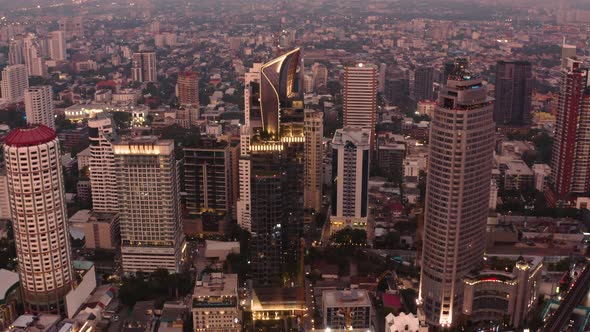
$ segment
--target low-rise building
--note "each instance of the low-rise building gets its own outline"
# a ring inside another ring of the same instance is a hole
[[[385,332],[428,332],[428,326],[426,325],[424,320],[421,321],[418,316],[411,313],[407,314],[403,312],[395,316],[393,313],[389,313],[385,318]]]
[[[535,190],[539,191],[544,192],[546,188],[547,180],[549,177],[551,173],[551,168],[549,165],[545,164],[535,164],[532,166],[532,170],[534,175],[534,184]]]
[[[115,213],[100,212],[88,210],[80,210],[69,219],[70,230],[75,230],[79,233],[82,232],[85,239],[85,247],[89,249],[101,249],[112,250],[117,249],[120,243],[120,237],[119,214]]]
[[[500,172],[496,172],[495,177],[500,188],[507,191],[519,191],[532,189],[534,185],[534,173],[526,164],[523,160],[510,157],[496,156],[495,161],[496,169]]]
[[[184,320],[188,312],[188,307],[181,301],[177,302],[166,302],[163,307],[162,312],[160,316],[160,322],[158,332],[182,332],[184,325]]]
[[[16,305],[19,300],[19,285],[20,285],[18,273],[0,268],[0,330],[6,330],[17,317]]]
[[[57,327],[60,320],[62,316],[50,314],[43,314],[37,315],[29,314],[25,314],[18,317],[9,327],[6,331],[13,332],[53,332],[57,331]]]
[[[237,286],[238,280],[236,274],[213,273],[203,276],[202,280],[196,282],[193,295],[191,311],[193,318],[193,327],[195,332],[239,332],[241,329],[241,311],[239,307]]]
[[[325,328],[338,329],[367,329],[371,327],[372,304],[367,290],[359,289],[351,289],[347,290],[324,290],[322,294],[322,309]]]
[[[521,327],[530,310],[534,308],[537,302],[543,267],[543,257],[525,257],[521,256],[512,261],[514,265],[511,272],[507,272],[508,266],[490,264],[480,271],[469,274],[463,281],[464,288],[463,313],[472,321],[484,321],[482,320],[505,322],[505,317],[509,318],[509,325],[516,327]],[[503,263],[511,257],[501,257],[499,262]],[[486,258],[491,261],[490,257]]]

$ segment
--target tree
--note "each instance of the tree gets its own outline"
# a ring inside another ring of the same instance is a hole
[[[388,249],[398,249],[400,246],[400,236],[399,232],[395,231],[393,231],[386,234],[383,241],[384,243],[384,247]]]
[[[127,128],[131,127],[132,115],[131,113],[125,112],[113,112],[112,114],[113,120],[119,128]]]
[[[355,229],[349,228],[345,228],[333,234],[330,238],[331,242],[336,244],[348,246],[361,245],[366,244],[367,239],[367,235],[365,230]]]

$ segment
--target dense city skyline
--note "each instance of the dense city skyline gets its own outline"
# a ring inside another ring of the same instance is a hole
[[[146,0],[124,1],[86,0],[0,0],[0,329],[12,332],[103,332],[406,331],[589,331],[590,325],[590,262],[590,2],[583,0],[193,0]]]

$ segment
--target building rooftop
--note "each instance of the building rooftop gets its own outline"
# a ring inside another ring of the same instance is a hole
[[[344,144],[349,142],[357,146],[369,145],[371,135],[370,130],[356,127],[347,127],[340,129],[336,130],[333,140],[333,144],[337,145]]]
[[[5,140],[5,144],[9,146],[22,147],[33,146],[49,142],[53,140],[57,137],[54,130],[44,125],[39,124],[31,127],[25,128],[18,128],[13,130],[6,136]]]
[[[50,331],[62,318],[58,315],[44,314],[38,315],[26,314],[18,317],[10,326],[9,331],[14,332],[43,332]]]
[[[0,304],[4,303],[8,294],[18,286],[19,282],[19,277],[18,273],[4,269],[0,269]]]
[[[418,331],[420,327],[419,319],[412,314],[406,314],[402,312],[398,315],[394,317],[393,313],[389,313],[386,317],[386,332],[409,331]]]
[[[367,306],[371,306],[371,302],[367,290],[357,289],[353,289],[349,290],[324,290],[322,294],[323,299],[323,303],[328,307],[350,307]]]
[[[211,273],[203,277],[203,280],[198,280],[196,283],[193,295],[193,308],[208,307],[231,306],[237,305],[237,282],[238,284],[237,274]]]

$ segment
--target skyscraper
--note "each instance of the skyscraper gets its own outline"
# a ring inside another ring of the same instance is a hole
[[[75,282],[72,268],[65,199],[64,180],[60,160],[60,144],[53,130],[43,125],[39,125],[23,129],[15,129],[6,137],[4,151],[11,209],[14,213],[12,217],[19,265],[20,285],[23,291],[23,299],[27,310],[36,313],[40,312],[65,313],[64,298]]]
[[[60,31],[65,31],[67,39],[78,38],[80,39],[84,37],[84,32],[83,19],[80,15],[75,17],[65,17],[59,20],[58,21]]]
[[[359,63],[354,66],[349,66],[345,67],[344,86],[344,127],[357,127],[370,130],[372,134],[371,143],[371,148],[374,143],[376,107],[377,81],[377,67],[363,63]]]
[[[132,61],[132,65],[131,72],[133,81],[142,82],[157,82],[156,56],[156,52],[140,52],[138,53],[133,53]]]
[[[494,114],[494,120],[497,126],[522,127],[530,125],[531,121],[531,104],[533,84],[532,65],[527,61],[498,61],[496,67],[495,97]]]
[[[53,129],[55,128],[54,107],[52,99],[53,93],[51,86],[34,86],[26,89],[24,96],[26,115],[28,124],[42,124]]]
[[[204,139],[196,146],[184,148],[184,165],[186,201],[186,208],[189,216],[200,219],[203,232],[216,233],[223,233],[227,221],[230,216],[232,203],[232,189],[230,155],[230,143],[223,141],[218,141],[214,139]]]
[[[455,323],[462,309],[463,292],[461,279],[481,262],[485,247],[485,228],[488,215],[491,170],[493,153],[495,126],[492,119],[493,109],[493,99],[487,96],[487,88],[483,85],[482,80],[467,72],[460,66],[453,71],[449,72],[447,84],[442,88],[431,124],[429,155],[429,173],[427,179],[425,210],[425,226],[422,255],[422,269],[419,300],[422,304],[428,324],[435,326],[449,326]]]
[[[49,44],[49,53],[52,60],[66,60],[66,41],[65,32],[58,30],[59,31],[54,31],[50,33]]]
[[[10,200],[8,188],[8,179],[5,173],[4,169],[0,169],[0,220],[11,220]],[[2,163],[4,158],[2,156]]]
[[[23,47],[23,43],[22,39],[11,39],[9,45],[8,62],[10,65],[23,64],[24,64]]]
[[[176,86],[176,94],[178,99],[178,103],[182,106],[186,106],[199,107],[199,81],[198,76],[196,72],[186,71],[179,74]]]
[[[296,49],[261,65],[257,65],[247,74],[245,96],[246,108],[246,123],[242,130],[240,160],[240,197],[238,203],[238,218],[240,226],[251,231],[251,261],[253,279],[256,287],[284,286],[284,274],[292,276],[297,268],[298,249],[303,230],[304,182],[304,115],[303,104],[296,89],[296,72],[299,61],[300,50]]]
[[[304,117],[305,125],[304,129],[305,141],[305,160],[304,205],[305,209],[311,209],[316,212],[320,212],[322,205],[322,190],[323,178],[322,174],[323,148],[323,113],[318,111],[310,110],[305,110]]]
[[[159,268],[164,268],[171,272],[176,272],[180,271],[181,253],[183,239],[180,218],[179,178],[178,167],[174,151],[174,142],[170,140],[159,140],[154,137],[139,137],[128,141],[124,141],[113,144],[116,164],[120,221],[122,267],[124,272],[151,272]]]
[[[327,84],[328,72],[327,68],[324,64],[320,63],[314,63],[312,66],[312,73],[314,89],[316,91],[321,88],[325,88]]]
[[[414,96],[416,101],[433,100],[434,98],[433,83],[434,85],[434,68],[429,66],[418,67],[415,71],[414,90]]]
[[[561,47],[562,53],[561,59],[562,61],[562,67],[560,68],[567,70],[568,68],[568,59],[576,56],[576,46],[567,44],[566,43],[565,36]]]
[[[2,72],[1,90],[2,94],[2,99],[11,102],[18,102],[22,101],[24,97],[25,91],[29,86],[28,81],[27,70],[25,66],[21,64],[15,65],[10,65],[4,68]]]
[[[588,91],[588,68],[582,68],[582,62],[569,57],[567,68],[562,70],[562,75],[558,100],[557,114],[552,155],[550,180],[546,196],[549,206],[570,205],[578,194],[587,194],[590,189],[590,107],[589,103],[590,97],[590,91]]]
[[[378,92],[383,93],[385,89],[386,76],[387,72],[387,64],[383,63],[382,62],[379,66],[378,86]]]
[[[346,127],[336,130],[332,143],[332,176],[331,211],[330,220],[332,232],[348,227],[366,230],[368,214],[368,184],[369,180],[370,144],[371,130],[352,127]]]
[[[89,168],[92,196],[92,201],[94,212],[117,212],[119,208],[118,199],[117,177],[113,144],[117,142],[117,137],[115,127],[112,118],[104,113],[99,113],[96,118],[88,121],[90,146],[90,151]]]
[[[47,68],[45,62],[43,58],[42,49],[38,39],[33,35],[29,35],[28,37],[24,38],[23,51],[22,50],[24,63],[27,68],[27,72],[29,76],[41,76],[43,77],[47,75]]]

